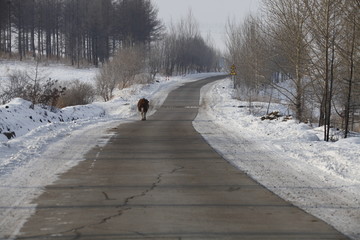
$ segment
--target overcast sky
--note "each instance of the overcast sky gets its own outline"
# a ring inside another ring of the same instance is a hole
[[[190,8],[200,26],[200,30],[205,38],[210,31],[216,46],[221,50],[225,50],[224,40],[225,42],[225,26],[228,19],[235,19],[240,22],[245,17],[252,12],[256,14],[257,10],[259,7],[260,0],[152,0],[152,1],[159,11],[158,16],[167,26],[171,19],[173,23],[177,23],[182,18],[186,17]]]

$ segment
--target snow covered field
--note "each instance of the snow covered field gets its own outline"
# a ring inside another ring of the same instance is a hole
[[[355,239],[360,239],[360,137],[353,138],[335,143],[325,143],[317,140],[321,134],[319,129],[314,129],[304,124],[298,124],[294,121],[261,121],[259,117],[249,115],[245,102],[240,102],[232,98],[231,85],[230,80],[222,80],[203,88],[200,112],[193,125],[216,150],[235,165],[246,172],[262,184],[282,197],[311,213],[327,221],[339,230]],[[28,108],[30,103],[20,99],[14,99],[11,103],[0,106],[0,128],[15,131],[16,137],[10,140],[0,133],[0,238],[11,239],[16,235],[24,222],[35,210],[32,200],[41,194],[44,187],[56,180],[57,176],[74,166],[83,159],[83,155],[95,145],[103,146],[111,136],[107,131],[123,122],[139,120],[139,116],[136,112],[136,102],[141,97],[149,98],[152,106],[151,114],[162,104],[169,92],[184,83],[209,76],[214,74],[197,74],[184,77],[175,77],[167,81],[162,78],[150,85],[138,85],[116,92],[116,97],[108,103],[98,102],[85,106],[67,107],[56,113],[49,112],[37,106],[34,110]],[[65,66],[46,68],[53,79],[70,80],[75,79],[90,81],[97,72],[93,69],[83,70],[69,69]],[[5,72],[1,69],[10,68],[0,64],[1,75]],[[282,106],[275,105],[271,108],[282,110]]]
[[[49,78],[59,80],[60,82],[64,81],[68,81],[79,80],[83,82],[92,82],[94,77],[99,70],[96,68],[87,68],[79,69],[69,66],[62,64],[53,63],[46,64],[40,63],[38,66],[38,71],[41,77],[47,79]],[[0,60],[0,80],[7,77],[9,73],[10,74],[16,70],[19,71],[27,71],[30,76],[33,76],[36,68],[36,62],[32,61],[24,61],[20,62],[18,61],[14,61]]]

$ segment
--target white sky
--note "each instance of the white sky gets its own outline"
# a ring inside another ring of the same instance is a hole
[[[182,18],[186,17],[190,8],[194,16],[198,22],[202,33],[205,38],[210,32],[213,40],[214,40],[215,46],[222,50],[225,50],[225,26],[228,19],[236,19],[238,22],[251,13],[256,13],[261,0],[152,0],[153,4],[157,7],[159,11],[158,16],[167,26],[171,20],[176,23]]]

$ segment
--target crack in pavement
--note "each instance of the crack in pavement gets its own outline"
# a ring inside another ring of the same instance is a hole
[[[146,196],[149,192],[153,191],[161,182],[164,175],[169,175],[181,170],[185,168],[181,166],[175,166],[177,167],[173,169],[169,172],[163,173],[158,174],[157,178],[156,179],[149,188],[139,194],[134,195],[127,197],[121,205],[116,206],[117,209],[119,209],[116,214],[107,217],[96,223],[89,224],[61,232],[57,233],[48,234],[41,236],[44,237],[59,236],[68,233],[74,233],[75,235],[72,239],[72,240],[76,240],[81,238],[82,234],[81,235],[81,230],[91,227],[104,224],[113,219],[122,216],[124,212],[133,209],[130,207],[126,207],[128,206],[130,201],[134,200],[134,199]],[[111,199],[106,192],[102,192],[102,193],[105,197],[106,200],[114,200],[116,199]],[[145,236],[143,233],[137,232],[137,234]]]
[[[117,200],[114,198],[110,198],[108,194],[104,191],[102,192],[105,197],[105,200]]]
[[[184,168],[185,167],[178,166],[177,167],[172,170],[172,171],[165,173],[161,173],[157,176],[156,180],[151,186],[149,189],[147,189],[141,193],[136,195],[131,196],[125,199],[124,203],[123,204],[116,207],[117,208],[121,208],[127,206],[132,199],[133,201],[133,199],[145,196],[150,192],[154,190],[161,182],[162,181],[162,177],[167,174],[172,174]]]

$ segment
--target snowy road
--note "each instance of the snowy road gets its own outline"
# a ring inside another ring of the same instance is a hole
[[[237,108],[248,104],[232,98],[230,80],[223,80],[202,89],[202,109],[193,125],[220,154],[272,191],[298,206],[326,221],[353,239],[360,239],[360,161],[360,138],[356,137],[334,143],[327,143],[316,141],[319,130],[292,121],[287,123],[260,121],[258,116],[252,116],[246,108]],[[16,234],[28,216],[34,212],[35,205],[31,202],[42,193],[47,185],[57,180],[60,174],[75,166],[83,160],[83,155],[94,146],[103,147],[113,134],[106,131],[121,122],[125,123],[135,119],[134,110],[136,100],[140,97],[147,97],[151,99],[154,106],[160,106],[170,90],[180,86],[185,82],[199,79],[207,75],[194,75],[143,86],[136,86],[118,93],[119,97],[108,103],[95,103],[88,106],[64,109],[61,117],[65,119],[65,122],[55,122],[40,125],[33,120],[45,120],[41,109],[24,113],[23,107],[28,104],[18,100],[5,106],[0,106],[1,123],[13,128],[12,124],[20,121],[22,128],[16,138],[11,140],[1,139],[0,152],[0,239],[9,239]],[[282,110],[280,106],[272,106],[273,110]],[[49,115],[48,119],[60,117],[59,115]],[[267,159],[261,157],[268,155]],[[78,120],[72,121],[72,117]],[[66,121],[65,117],[71,120]]]
[[[187,84],[171,92],[161,108],[145,122],[138,121],[121,125],[110,130],[114,134],[106,145],[95,147],[85,155],[86,159],[59,177],[55,183],[46,187],[43,194],[33,202],[37,204],[36,211],[24,225],[17,239],[37,239],[41,238],[66,240],[75,239],[127,239],[131,238],[142,239],[154,238],[169,239],[212,239],[216,238],[237,239],[241,238],[276,239],[304,238],[311,239],[347,239],[330,226],[279,198],[231,165],[213,150],[193,128],[192,123],[197,114],[201,87],[212,79],[207,79]]]

